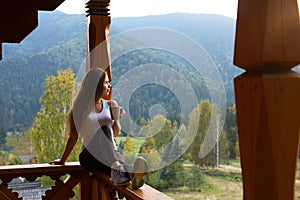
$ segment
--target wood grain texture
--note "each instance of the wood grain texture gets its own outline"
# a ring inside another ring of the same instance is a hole
[[[235,50],[234,57],[234,64],[248,71],[264,71],[285,70],[290,69],[295,66],[300,62],[300,30],[299,13],[297,4],[297,0],[239,0],[238,5],[238,10],[236,30]]]
[[[237,119],[240,149],[243,179],[244,193],[244,199],[257,200],[270,199],[274,200],[289,199],[295,199],[295,180],[299,142],[300,118],[300,75],[293,72],[288,72],[284,73],[265,73],[258,75],[250,75],[247,73],[240,76],[235,79],[235,89],[237,112]]]

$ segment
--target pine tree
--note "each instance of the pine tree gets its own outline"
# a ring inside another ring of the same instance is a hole
[[[5,127],[3,124],[0,126],[0,150],[5,150],[6,142],[6,135],[7,137]]]
[[[224,129],[227,134],[227,137],[229,144],[230,159],[236,159],[236,145],[238,137],[237,131],[236,116],[236,110],[235,106],[231,106],[227,108],[227,112],[225,124]]]
[[[171,141],[168,144],[164,150],[163,154],[162,155],[162,160],[165,162],[170,163],[175,161],[181,156],[183,152],[183,148],[180,143],[180,135],[176,135],[176,137]]]
[[[183,152],[183,148],[181,145],[180,140],[180,135],[176,135],[176,136],[173,141],[168,144],[164,151],[162,156],[162,160],[168,165],[160,171],[160,178],[165,181],[167,182],[169,187],[177,187],[182,186],[179,184],[183,182],[181,181],[182,177],[180,173],[180,172],[184,171],[183,165],[181,159],[179,159]]]
[[[199,154],[201,146],[207,133],[209,126],[211,115],[211,105],[209,101],[207,100],[202,100],[192,112],[189,119],[188,126],[188,133],[195,132],[196,132],[196,135],[190,136],[187,138],[192,139],[193,139],[190,146],[188,150],[189,154],[189,158],[195,163],[202,165],[201,159],[199,158]]]
[[[171,121],[167,119],[162,115],[156,115],[153,119],[153,127],[155,127],[159,129],[154,132],[153,137],[154,141],[157,151],[161,153],[161,152],[166,146],[170,140],[171,139],[172,139],[174,133],[172,131],[172,126]]]

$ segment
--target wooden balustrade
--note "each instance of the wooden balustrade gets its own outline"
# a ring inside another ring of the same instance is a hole
[[[116,186],[110,181],[110,177],[100,172],[97,172],[93,174],[86,171],[80,166],[78,162],[69,162],[64,165],[36,164],[5,166],[0,166],[0,177],[1,181],[0,188],[0,200],[17,200],[22,199],[17,192],[13,192],[12,188],[8,188],[8,183],[12,181],[15,178],[22,177],[31,182],[42,176],[48,176],[55,181],[55,185],[45,192],[41,199],[46,200],[62,200],[71,198],[76,194],[73,190],[79,183],[80,187],[79,195],[81,200],[111,200],[126,197],[126,200],[171,200],[171,198],[153,188],[146,184],[139,189],[134,190],[130,187]],[[63,181],[62,178],[66,175],[69,175]]]

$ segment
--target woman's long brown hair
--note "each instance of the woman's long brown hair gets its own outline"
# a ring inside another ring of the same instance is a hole
[[[67,124],[67,128],[68,134],[77,134],[81,127],[83,120],[86,116],[88,114],[94,109],[95,105],[99,100],[102,96],[104,92],[104,83],[106,72],[100,68],[93,68],[88,71],[84,77],[79,90],[73,102],[73,104],[69,111],[68,115]]]

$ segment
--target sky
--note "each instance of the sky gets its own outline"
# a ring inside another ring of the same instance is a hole
[[[110,17],[125,17],[153,15],[158,15],[172,13],[194,13],[198,14],[202,13],[207,14],[218,14],[226,16],[231,18],[236,19],[237,13],[237,8],[238,0],[110,0]],[[56,9],[69,14],[80,14],[85,13],[85,0],[66,0]]]

